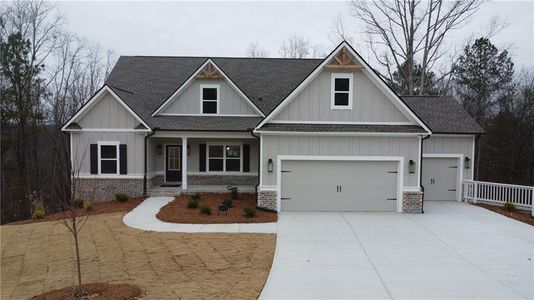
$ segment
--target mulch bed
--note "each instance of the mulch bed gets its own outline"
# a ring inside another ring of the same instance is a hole
[[[513,211],[509,211],[500,206],[493,205],[481,203],[475,203],[477,204],[472,204],[474,205],[485,208],[492,211],[508,217],[527,224],[534,226],[534,217],[531,216],[531,212],[529,211],[523,211],[519,210]]]
[[[91,283],[82,285],[86,293],[83,297],[79,298],[75,297],[76,287],[72,286],[56,290],[49,291],[31,298],[29,299],[40,300],[53,300],[58,299],[64,300],[73,299],[101,299],[122,300],[139,299],[143,293],[141,289],[136,285],[124,284]]]
[[[126,202],[111,201],[105,202],[92,203],[92,207],[91,211],[87,212],[83,208],[77,210],[77,215],[79,216],[104,214],[108,213],[123,212],[129,212],[140,204],[145,198],[143,197],[138,197],[134,198],[131,198]],[[17,221],[5,225],[15,225],[32,223],[50,221],[65,219],[66,213],[60,212],[51,215],[47,215],[42,219],[31,220],[33,219]],[[67,214],[67,216],[71,214]]]
[[[252,218],[247,218],[244,214],[244,207],[255,208],[256,204],[255,194],[245,193],[240,193],[237,200],[233,200],[233,207],[230,208],[227,215],[218,215],[218,207],[223,200],[230,197],[228,193],[202,193],[199,202],[199,208],[208,205],[211,209],[212,215],[207,215],[201,214],[199,209],[191,209],[187,208],[187,203],[191,196],[183,194],[177,197],[171,202],[162,208],[157,215],[158,219],[166,222],[177,223],[207,224],[226,223],[254,223],[277,222],[277,214],[274,212],[267,211],[256,208],[256,216]]]

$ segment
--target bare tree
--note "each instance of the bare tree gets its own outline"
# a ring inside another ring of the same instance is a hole
[[[286,39],[282,42],[279,53],[282,57],[287,58],[307,58],[312,52],[312,48],[311,43],[309,39],[295,33],[291,35]]]
[[[485,0],[430,0],[426,1],[416,0],[377,0],[372,2],[352,0],[350,4],[352,15],[365,26],[365,32],[368,36],[368,43],[376,61],[385,69],[386,73],[381,73],[382,78],[391,79],[394,71],[400,72],[408,84],[409,94],[414,94],[417,89],[419,94],[424,94],[426,90],[426,75],[447,52],[447,44],[445,39],[450,31],[467,22],[469,18],[480,6]],[[418,83],[413,80],[416,65],[420,65],[422,69]]]
[[[268,57],[269,56],[267,50],[258,43],[258,41],[256,41],[251,43],[250,43],[246,51],[246,55],[247,57],[256,58]]]

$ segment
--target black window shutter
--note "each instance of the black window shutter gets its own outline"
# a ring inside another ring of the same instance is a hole
[[[125,144],[120,144],[119,148],[120,166],[120,174],[127,174],[127,145]]]
[[[243,147],[243,172],[250,172],[250,145],[246,144],[244,144]]]
[[[98,151],[97,149],[98,145],[96,144],[90,144],[90,173],[93,174],[98,174],[98,159],[97,155]]]
[[[199,171],[204,172],[206,171],[206,144],[199,144]]]

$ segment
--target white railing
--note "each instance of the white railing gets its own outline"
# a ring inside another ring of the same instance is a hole
[[[470,200],[476,203],[477,201],[503,204],[508,202],[512,203],[518,207],[528,208],[532,208],[534,196],[534,187],[530,186],[526,186],[477,181],[465,180],[463,186],[463,198],[466,200]]]

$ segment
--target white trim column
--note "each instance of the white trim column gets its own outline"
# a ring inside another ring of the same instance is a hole
[[[187,190],[187,162],[188,158],[187,153],[187,146],[188,148],[187,141],[187,137],[182,137],[182,190]]]

